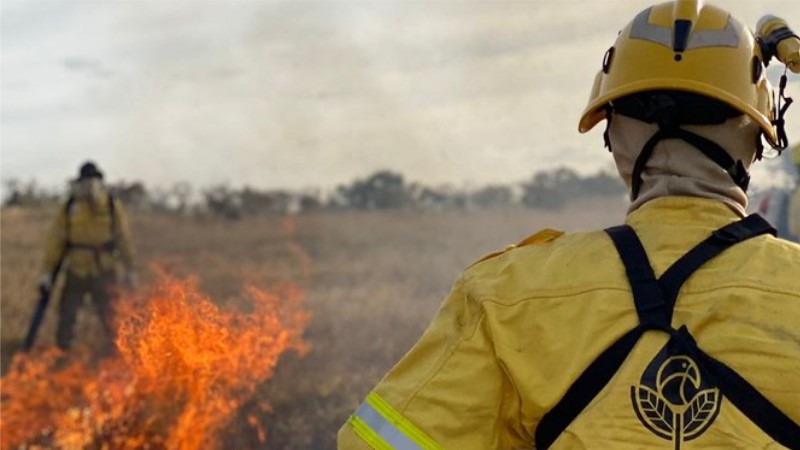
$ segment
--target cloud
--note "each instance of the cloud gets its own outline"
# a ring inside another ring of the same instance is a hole
[[[629,1],[509,2],[79,2],[64,0],[54,10],[50,2],[3,3],[3,176],[54,176],[61,164],[66,177],[87,156],[100,160],[108,172],[167,186],[179,177],[203,185],[229,180],[265,187],[331,185],[384,166],[405,172],[409,178],[433,182],[499,182],[527,178],[533,171],[569,164],[590,172],[609,163],[598,131],[579,136],[575,127],[603,55],[626,20],[647,4]],[[800,26],[800,15],[785,2],[726,2],[753,23],[766,9],[785,10],[796,17],[785,17]],[[797,77],[792,77],[789,94],[797,92]],[[800,122],[790,116],[789,129]]]
[[[103,67],[102,63],[99,61],[91,59],[78,57],[70,57],[62,60],[62,64],[67,70],[90,75],[102,78],[106,78],[111,76],[113,72]]]

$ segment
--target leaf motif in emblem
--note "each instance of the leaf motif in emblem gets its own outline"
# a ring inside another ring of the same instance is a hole
[[[721,400],[718,388],[713,388],[699,391],[692,400],[684,414],[683,427],[684,438],[686,441],[694,439],[704,432],[711,424],[719,412]]]
[[[659,393],[647,386],[641,385],[631,387],[631,393],[635,411],[641,422],[651,431],[660,437],[666,439],[672,439],[673,433],[673,412],[667,403],[661,397]]]

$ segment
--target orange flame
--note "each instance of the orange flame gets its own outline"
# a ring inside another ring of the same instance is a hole
[[[199,291],[196,278],[178,279],[158,270],[158,281],[145,295],[124,297],[117,300],[118,322],[116,344],[119,354],[93,366],[90,355],[78,352],[69,357],[56,349],[44,348],[15,356],[8,374],[1,380],[2,414],[0,422],[2,448],[63,448],[68,449],[97,448],[130,449],[147,447],[185,450],[218,448],[218,433],[233,417],[241,405],[252,397],[258,384],[272,377],[280,355],[288,349],[303,355],[310,349],[301,336],[311,314],[301,308],[303,290],[289,283],[269,292],[248,285],[243,292],[252,305],[248,312],[223,310]],[[262,443],[267,435],[257,417],[251,415],[247,420]]]

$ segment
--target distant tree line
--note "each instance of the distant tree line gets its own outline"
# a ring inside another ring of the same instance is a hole
[[[212,215],[233,219],[249,216],[308,212],[322,210],[372,210],[411,209],[440,211],[494,208],[516,206],[553,210],[560,209],[573,200],[603,197],[622,197],[626,189],[617,176],[603,171],[584,177],[572,169],[562,167],[553,170],[537,172],[529,179],[520,183],[487,185],[476,189],[426,186],[415,182],[408,182],[402,174],[387,169],[339,186],[332,192],[312,191],[262,190],[251,187],[234,188],[227,185],[217,185],[195,192],[188,183],[178,183],[167,189],[159,188],[149,189],[139,182],[121,182],[110,184],[109,189],[113,194],[131,208],[167,213]],[[12,179],[5,183],[4,205],[38,206],[56,203],[63,200],[63,196],[38,187],[35,182],[22,183]]]

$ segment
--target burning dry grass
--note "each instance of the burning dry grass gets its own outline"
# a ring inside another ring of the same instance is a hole
[[[67,355],[52,347],[42,347],[32,354],[19,353],[13,357],[10,369],[2,380],[3,414],[0,430],[3,448],[17,448],[31,445],[70,449],[96,448],[137,449],[142,447],[191,450],[219,448],[218,432],[253,395],[258,384],[271,378],[280,355],[289,348],[304,356],[309,350],[301,335],[311,315],[300,308],[302,293],[295,285],[284,285],[270,292],[248,285],[245,294],[251,309],[247,312],[225,311],[200,292],[194,279],[176,279],[159,270],[155,286],[135,295],[122,296],[118,302],[117,355],[94,363],[88,355]],[[255,430],[258,441],[265,441],[263,426],[258,416],[250,416],[248,423]]]
[[[333,449],[336,430],[371,388],[422,332],[460,270],[484,253],[502,247],[546,226],[569,230],[594,228],[617,223],[623,218],[623,203],[580,204],[558,213],[521,210],[426,214],[406,212],[327,214],[251,219],[235,222],[133,214],[133,226],[143,271],[147,261],[161,261],[171,281],[194,293],[188,296],[170,290],[157,275],[145,275],[145,285],[160,286],[144,297],[156,298],[166,317],[193,317],[200,321],[181,335],[212,336],[191,353],[204,355],[206,343],[212,348],[253,327],[268,335],[270,315],[282,323],[291,323],[286,317],[258,308],[261,300],[250,289],[242,296],[241,283],[272,288],[260,291],[282,305],[305,293],[305,306],[313,316],[300,341],[298,327],[290,340],[298,351],[306,341],[312,349],[303,359],[295,352],[279,354],[245,353],[246,365],[233,356],[205,356],[186,360],[173,356],[192,347],[168,329],[157,333],[156,345],[136,346],[148,332],[139,302],[144,292],[118,302],[135,320],[130,320],[131,334],[120,333],[120,358],[96,363],[78,349],[57,369],[59,356],[41,348],[26,363],[42,380],[27,387],[40,392],[59,385],[35,407],[52,411],[70,424],[37,441],[49,448],[58,447],[58,437],[77,426],[93,428],[93,445],[61,445],[67,448],[127,448],[113,440],[123,435],[133,443],[137,437],[155,448],[188,448],[199,439],[218,443],[220,448]],[[9,359],[24,332],[33,307],[43,239],[52,212],[4,210],[2,216],[2,355],[4,372],[2,413],[3,447],[7,448],[5,433],[17,415],[5,400],[10,380]],[[78,320],[78,341],[89,348],[102,329],[87,307]],[[176,434],[182,410],[215,418],[204,438],[200,428],[191,427],[187,435]],[[53,343],[55,310],[52,306],[40,335],[41,345]],[[186,383],[168,390],[161,381],[171,372]],[[232,404],[217,404],[211,397],[230,387]],[[211,403],[186,409],[191,396],[203,397]],[[228,377],[244,377],[246,388],[234,388]],[[100,387],[109,384],[125,387],[108,396]],[[90,411],[74,400],[76,395],[85,403],[95,401]],[[247,346],[258,346],[256,335],[248,334]],[[61,380],[62,375],[82,380],[72,385]],[[212,331],[222,329],[236,330],[231,335]],[[93,416],[98,410],[105,414],[103,420]],[[131,397],[140,399],[144,404],[131,404]],[[187,276],[196,276],[196,282],[186,282]],[[155,366],[141,365],[143,357]],[[242,314],[249,319],[232,319]],[[225,370],[223,378],[213,377]]]

